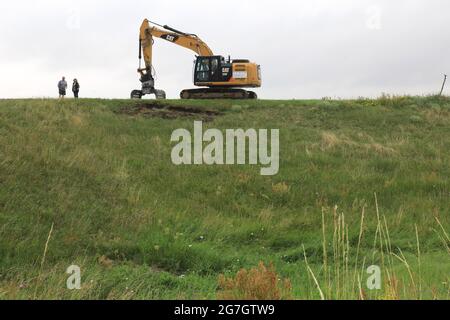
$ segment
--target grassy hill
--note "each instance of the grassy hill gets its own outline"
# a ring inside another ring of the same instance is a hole
[[[450,98],[384,97],[376,100],[332,101],[168,101],[150,108],[130,100],[6,100],[0,101],[0,298],[99,299],[215,299],[220,294],[219,275],[234,276],[239,270],[256,267],[262,261],[273,266],[280,278],[289,279],[292,288],[291,297],[306,299],[333,298],[393,298],[450,298]],[[185,128],[191,130],[195,119],[204,121],[205,128],[280,128],[280,173],[274,177],[260,176],[260,166],[174,166],[170,160],[171,148],[170,137],[174,129]],[[73,264],[81,266],[82,290],[66,290],[66,268]],[[369,291],[366,286],[367,267],[374,264],[382,268],[382,290]]]

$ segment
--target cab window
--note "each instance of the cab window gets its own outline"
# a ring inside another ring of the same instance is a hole
[[[208,81],[209,79],[209,72],[210,70],[209,59],[200,59],[198,63],[197,62],[196,73],[196,81]]]

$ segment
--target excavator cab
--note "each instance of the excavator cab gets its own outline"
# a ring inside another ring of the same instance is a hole
[[[204,85],[207,83],[227,82],[231,79],[232,75],[232,65],[230,61],[226,61],[224,57],[220,56],[199,56],[195,62],[194,81],[195,85]]]
[[[247,60],[239,59],[231,60],[230,58],[226,59],[222,56],[198,56],[195,63],[194,74],[194,83],[196,86],[219,87],[261,87],[261,71],[260,66]]]
[[[194,69],[194,85],[201,87],[207,87],[207,88],[183,90],[180,95],[182,99],[216,99],[220,98],[229,99],[257,99],[257,94],[240,88],[255,87],[261,87],[261,70],[260,66],[248,60],[240,59],[236,60],[226,59],[222,56],[210,55],[212,56],[198,56],[195,62]]]

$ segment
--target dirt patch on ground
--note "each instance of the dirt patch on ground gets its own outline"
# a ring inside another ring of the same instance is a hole
[[[189,107],[177,106],[155,103],[142,103],[134,105],[126,106],[122,107],[117,113],[133,116],[138,116],[167,119],[190,118],[197,120],[201,120],[205,122],[211,121],[216,117],[222,115],[221,112],[199,108]]]

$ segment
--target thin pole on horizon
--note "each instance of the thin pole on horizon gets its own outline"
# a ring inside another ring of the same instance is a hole
[[[448,75],[444,74],[444,79],[441,90],[439,96],[442,96],[442,94],[444,90],[447,78],[447,76]]]

